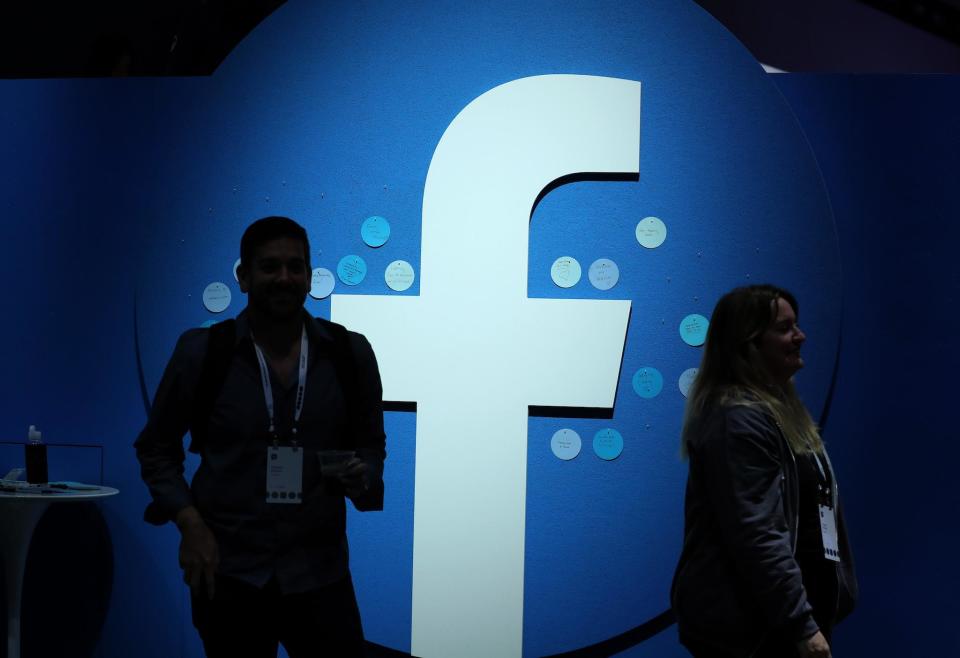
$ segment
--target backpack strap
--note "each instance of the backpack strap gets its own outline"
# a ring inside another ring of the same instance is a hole
[[[236,323],[234,319],[229,319],[210,326],[206,350],[191,411],[190,431],[191,437],[189,451],[196,454],[201,453],[208,429],[208,425],[216,400],[222,390],[233,357],[236,338]]]
[[[333,345],[329,348],[328,355],[333,363],[335,374],[342,392],[346,406],[347,420],[350,434],[348,438],[350,445],[344,448],[354,448],[358,442],[357,432],[359,425],[359,402],[358,397],[359,383],[355,356],[351,346],[347,329],[342,325],[320,318],[315,319],[333,336]]]

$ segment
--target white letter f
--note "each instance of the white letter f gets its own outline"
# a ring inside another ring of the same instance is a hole
[[[523,579],[528,406],[532,405],[609,408],[613,406],[630,308],[630,301],[529,299],[527,295],[529,220],[534,199],[553,181],[576,173],[633,174],[639,173],[640,82],[592,76],[552,75],[520,79],[497,87],[471,102],[450,124],[437,146],[426,179],[423,206],[420,297],[334,295],[332,318],[368,336],[381,364],[385,400],[417,402],[412,631],[412,654],[425,658],[518,657],[522,654]]]

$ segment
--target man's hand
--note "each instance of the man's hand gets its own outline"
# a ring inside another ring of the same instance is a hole
[[[818,631],[816,634],[802,641],[797,644],[798,651],[801,658],[831,658],[831,653],[830,648],[822,632]]]
[[[177,526],[181,533],[181,540],[179,550],[179,563],[184,573],[184,580],[194,592],[205,583],[208,598],[213,600],[215,576],[219,561],[218,546],[215,538],[195,507],[191,506],[180,511],[175,520]]]
[[[369,465],[358,458],[353,458],[348,462],[343,470],[338,477],[347,495],[351,497],[361,496],[369,490]]]

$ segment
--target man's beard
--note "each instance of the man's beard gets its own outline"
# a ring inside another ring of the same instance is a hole
[[[264,291],[262,302],[259,306],[266,316],[279,320],[285,320],[301,315],[306,296],[304,292],[295,286],[272,286]]]

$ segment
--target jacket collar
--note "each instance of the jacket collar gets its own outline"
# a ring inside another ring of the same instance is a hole
[[[327,328],[316,318],[311,315],[304,308],[303,313],[303,318],[307,333],[308,338],[312,343],[333,342],[334,339]],[[235,347],[239,345],[242,340],[246,339],[252,341],[248,317],[246,308],[236,318]]]

